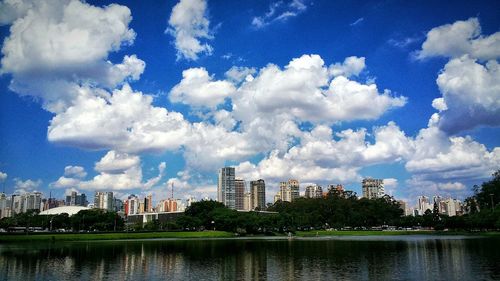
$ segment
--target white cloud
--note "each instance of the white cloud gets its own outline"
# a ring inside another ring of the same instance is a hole
[[[84,178],[88,175],[87,174],[84,168],[80,166],[66,166],[64,170],[64,176],[67,177]]]
[[[483,145],[473,140],[470,136],[462,137],[450,137],[436,127],[432,126],[421,130],[415,140],[415,153],[410,157],[405,166],[408,171],[418,176],[420,180],[447,181],[453,180],[476,179],[484,179],[489,177],[500,165],[500,148],[497,147],[490,151]]]
[[[108,54],[113,51],[117,51],[124,45],[132,44],[135,38],[135,32],[127,27],[132,18],[130,11],[127,7],[114,4],[102,8],[73,0],[21,2],[10,1],[5,4],[18,10],[16,18],[5,21],[11,24],[10,33],[3,43],[0,73],[12,73],[10,89],[21,95],[28,95],[41,100],[46,110],[56,113],[61,112],[71,105],[78,95],[78,85],[87,84],[105,87],[113,87],[119,84],[124,80],[137,80],[144,69],[144,62],[133,55],[124,57],[123,63],[115,65],[107,60]]]
[[[451,135],[480,126],[500,126],[500,72],[497,60],[500,56],[500,31],[488,36],[481,35],[481,27],[477,18],[471,18],[466,21],[460,21],[434,28],[428,32],[426,40],[417,54],[417,58],[421,59],[438,55],[451,58],[441,71],[437,79],[437,84],[443,97],[435,99],[432,105],[440,112],[434,118],[440,129]]]
[[[439,111],[443,111],[448,109],[448,108],[444,99],[445,98],[437,98],[432,101],[432,107],[438,110]]]
[[[1,172],[0,170],[0,182],[4,182],[7,178],[8,177],[7,173]]]
[[[203,68],[192,68],[183,71],[183,78],[180,83],[173,87],[170,93],[169,97],[172,102],[178,102],[188,104],[196,107],[200,107],[204,106],[213,108],[219,104],[223,103],[225,98],[231,95],[236,89],[229,81],[213,81],[213,77],[209,76],[208,72]]]
[[[182,0],[173,7],[169,22],[169,27],[166,31],[175,37],[175,47],[177,50],[177,59],[197,60],[200,53],[211,54],[214,49],[207,43],[203,43],[201,39],[212,39],[209,28],[210,23],[206,14],[207,4],[205,0]]]
[[[355,131],[348,129],[336,134],[339,140],[334,140],[331,128],[321,125],[317,126],[309,133],[304,133],[300,143],[290,148],[285,154],[277,150],[273,151],[256,165],[249,162],[244,162],[237,166],[238,174],[251,178],[263,178],[275,181],[286,178],[298,178],[302,181],[322,182],[331,181],[339,183],[350,183],[358,181],[361,177],[357,172],[363,167],[380,163],[391,163],[409,156],[412,151],[411,139],[407,138],[394,123],[390,122],[387,126],[375,128],[375,143],[371,144],[365,140],[366,136],[366,129]]]
[[[385,192],[387,194],[391,196],[394,196],[394,194],[399,183],[398,184],[398,179],[394,178],[384,178],[383,181]]]
[[[438,184],[439,189],[449,191],[458,191],[463,190],[465,189],[465,185],[459,182],[447,182],[449,183],[444,183]]]
[[[353,22],[348,25],[352,26],[355,26],[361,24],[364,20],[364,18],[362,17],[360,18],[359,18]]]
[[[268,10],[264,15],[253,18],[251,23],[253,27],[259,29],[269,25],[276,22],[284,22],[289,18],[297,16],[306,11],[307,7],[302,0],[293,0],[288,3],[284,3],[283,1],[279,1],[271,3]]]
[[[490,60],[484,65],[467,56],[463,56],[449,61],[437,78],[437,83],[442,94],[442,103],[445,107],[439,105],[440,114],[439,127],[450,134],[481,126],[500,126],[500,68],[496,60]]]
[[[330,81],[328,71],[321,57],[317,55],[304,55],[299,58],[295,58],[282,70],[277,66],[271,64],[261,69],[256,77],[243,82],[236,94],[232,97],[234,114],[237,119],[247,123],[257,116],[264,116],[268,118],[281,113],[289,114],[293,118],[304,121],[333,123],[340,121],[350,121],[358,119],[375,119],[391,108],[400,107],[406,103],[406,97],[392,97],[389,90],[379,93],[376,84],[363,84],[350,80],[343,76],[339,76]],[[360,66],[364,64],[363,59],[347,59],[345,65],[349,65],[349,73],[354,74],[363,69],[352,65]]]
[[[61,176],[59,179],[54,182],[50,183],[50,187],[63,189],[64,188],[69,189],[73,189],[79,186],[81,179],[79,178],[75,178],[71,177]]]
[[[235,83],[239,83],[247,79],[247,78],[251,80],[253,78],[252,75],[253,75],[258,71],[254,68],[244,67],[232,66],[225,74],[225,76],[231,81]]]
[[[166,164],[165,162],[161,162],[158,166],[158,168],[159,174],[155,177],[151,178],[145,182],[143,186],[144,186],[145,189],[150,189],[158,184],[164,176],[165,174]]]
[[[90,62],[96,62],[106,58],[110,51],[119,50],[122,44],[131,44],[135,38],[135,32],[127,27],[132,17],[127,7],[114,4],[101,8],[77,1],[61,0],[49,2],[36,2],[30,12],[23,15],[12,23],[9,37],[5,40],[2,50],[3,55],[2,62],[2,72],[22,73],[35,72],[45,68],[54,71],[63,71],[82,64],[86,65]]]
[[[135,92],[126,84],[120,89],[114,90],[111,96],[105,91],[100,97],[95,94],[95,89],[83,88],[75,104],[53,118],[48,129],[48,140],[53,142],[88,149],[111,149],[119,151],[137,153],[147,151],[163,151],[169,149],[176,149],[184,143],[184,139],[189,130],[189,124],[180,113],[168,112],[164,107],[156,107],[152,105],[152,97],[144,95],[139,92]]]
[[[497,59],[500,55],[500,31],[488,36],[482,36],[480,24],[478,18],[471,18],[465,21],[456,21],[455,23],[443,25],[432,29],[427,33],[427,37],[422,46],[422,50],[417,53],[417,58],[422,59],[435,56],[456,57],[460,57],[467,54],[474,58],[484,60]]]
[[[421,177],[417,176],[413,176],[405,182],[408,187],[408,192],[411,197],[415,198],[422,195],[431,196],[443,196],[461,199],[463,199],[470,195],[470,192],[467,191],[466,185],[461,182],[453,182],[449,181],[439,182],[422,179]]]
[[[406,103],[406,97],[392,97],[387,89],[384,93],[379,93],[375,84],[367,85],[347,79],[343,76],[332,78],[328,73],[328,69],[319,55],[305,55],[291,61],[283,70],[271,64],[261,69],[254,78],[249,72],[255,72],[249,68],[231,69],[235,72],[244,72],[247,78],[228,96],[232,105],[232,110],[219,110],[208,114],[213,117],[214,125],[205,122],[192,124],[192,129],[186,138],[184,155],[188,166],[206,171],[214,171],[226,161],[243,161],[256,154],[268,152],[275,149],[286,151],[299,139],[303,138],[303,133],[298,126],[299,122],[310,121],[319,124],[323,123],[332,124],[339,121],[349,121],[359,119],[375,119],[391,108],[402,106]],[[191,69],[183,73],[194,71],[202,76],[203,83],[188,83],[189,79],[185,79],[174,88],[171,95],[177,98],[180,92],[184,93],[184,103],[189,100],[195,110],[199,105],[215,105],[221,102],[214,99],[212,104],[208,101],[198,103],[197,98],[208,91],[203,91],[207,84],[215,83],[209,80],[210,76],[204,69]],[[357,73],[364,68],[364,59],[354,57],[346,60],[345,64],[351,73]],[[405,146],[396,142],[400,139],[394,139],[393,145]],[[200,95],[194,93],[191,88],[199,89]],[[367,157],[377,160],[377,156],[370,156],[368,151]],[[238,75],[237,81],[244,75]],[[394,154],[386,153],[390,158]],[[237,131],[231,131],[236,127]]]
[[[137,188],[147,190],[159,184],[163,177],[166,167],[165,161],[158,165],[158,175],[143,182],[143,177],[140,158],[138,156],[114,151],[108,151],[95,165],[95,170],[100,173],[89,180],[85,180],[78,174],[67,173],[68,170],[80,170],[73,168],[78,166],[68,166],[65,170],[65,175],[61,177],[56,181],[49,185],[54,188],[69,188],[85,190],[98,190],[115,191],[137,189]]]
[[[95,168],[94,168],[97,172],[113,174],[121,173],[134,167],[139,166],[140,162],[140,158],[135,155],[130,155],[126,153],[122,153],[111,150],[105,156],[101,158],[101,160],[95,163]]]
[[[30,180],[32,179],[24,180],[23,180],[19,178],[14,178],[14,188],[16,193],[20,193],[21,194],[29,192],[33,192],[35,191],[41,186],[42,182],[40,179],[36,180]]]
[[[345,59],[343,63],[337,63],[330,65],[329,69],[328,70],[330,74],[330,75],[335,76],[342,76],[340,75],[347,77],[356,76],[360,74],[365,68],[366,67],[365,63],[365,59],[366,58],[362,57],[351,56],[346,58]]]
[[[10,24],[18,18],[23,17],[31,9],[32,9],[35,1],[9,0],[5,0],[0,3],[0,25],[5,25]]]

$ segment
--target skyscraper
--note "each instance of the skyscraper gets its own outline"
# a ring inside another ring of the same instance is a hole
[[[299,186],[299,181],[294,179],[290,179],[288,182],[288,185],[290,189],[290,193],[291,199],[292,202],[298,198],[300,197]]]
[[[218,201],[222,203],[226,206],[231,209],[236,209],[236,203],[235,180],[235,167],[224,167],[219,170],[218,181],[218,188],[217,193],[218,197]]]
[[[113,205],[114,201],[113,192],[95,192],[94,203],[94,208],[103,209],[110,211],[113,211]]]
[[[245,185],[245,181],[242,179],[235,179],[235,206],[237,210],[244,210],[244,203]]]
[[[385,194],[384,186],[383,184],[383,180],[381,179],[365,178],[362,182],[362,188],[363,196],[364,198],[373,199],[380,198],[384,196]]]
[[[255,211],[255,208],[259,208],[260,210],[264,210],[266,206],[265,197],[265,184],[264,180],[260,179],[259,180],[253,181],[250,182],[251,204],[251,209]]]

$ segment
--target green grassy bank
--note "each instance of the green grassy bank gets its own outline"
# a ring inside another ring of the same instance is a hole
[[[201,232],[162,232],[120,233],[65,233],[43,234],[36,233],[27,235],[25,234],[0,234],[0,243],[11,242],[34,241],[77,241],[100,240],[111,240],[134,239],[144,239],[167,238],[223,238],[232,237],[236,236],[232,232],[218,231],[203,231]]]
[[[200,232],[141,232],[137,233],[133,232],[127,233],[54,233],[48,234],[44,233],[24,234],[0,234],[0,243],[34,241],[80,241],[103,240],[147,239],[166,238],[227,238],[236,237],[235,233],[222,231],[204,231]],[[486,236],[493,236],[500,237],[500,232],[473,232],[431,231],[340,231],[327,231],[322,230],[318,231],[298,231],[293,235],[296,237],[336,236],[375,236],[398,235],[463,235]],[[287,236],[283,234],[275,234],[278,236]]]

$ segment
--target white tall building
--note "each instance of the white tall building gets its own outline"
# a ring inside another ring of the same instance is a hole
[[[322,198],[323,194],[323,191],[321,186],[317,185],[309,185],[311,186],[307,186],[305,190],[305,197],[308,198]]]
[[[299,181],[294,179],[291,179],[287,181],[289,182],[280,182],[280,189],[278,193],[275,197],[275,202],[279,200],[289,202],[291,202],[297,199],[300,195],[299,191],[300,189],[299,185]]]
[[[103,209],[110,211],[113,211],[114,207],[114,201],[113,192],[95,192],[94,203],[94,208]]]
[[[433,204],[430,202],[428,197],[424,196],[419,196],[418,199],[418,203],[417,208],[419,216],[424,214],[426,210],[428,210],[432,211],[433,209]]]
[[[222,203],[227,207],[231,209],[236,209],[236,203],[235,180],[235,167],[224,167],[219,170],[218,179],[218,189],[217,191],[218,201]]]
[[[365,178],[362,182],[362,190],[363,196],[364,198],[373,199],[381,198],[385,195],[385,191],[382,179]]]
[[[125,213],[128,215],[132,215],[139,214],[139,199],[137,196],[133,195],[132,195],[130,196],[129,196],[124,205],[125,205]]]

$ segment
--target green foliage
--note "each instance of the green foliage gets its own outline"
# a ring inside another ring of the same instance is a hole
[[[105,231],[122,230],[124,226],[124,220],[115,212],[109,212],[104,210],[98,209],[91,209],[89,210],[82,210],[76,214],[70,217],[71,225],[72,229],[76,231]]]
[[[370,200],[363,198],[358,200],[354,192],[350,192],[330,191],[326,198],[300,198],[292,202],[283,202],[279,201],[275,204],[269,207],[269,210],[278,212],[283,220],[279,228],[292,229],[296,228],[301,229],[339,228],[347,226],[354,227],[364,227],[377,226],[396,223],[402,215],[403,211],[395,200],[388,196],[374,200]]]
[[[500,170],[497,170],[492,176],[491,180],[483,183],[480,187],[476,185],[473,188],[474,194],[471,198],[467,198],[466,201],[471,209],[477,209],[478,206],[480,211],[484,211],[488,209],[491,211],[495,206],[499,205],[500,201]]]
[[[10,227],[41,227],[42,229],[53,230],[64,229],[78,231],[106,231],[119,230],[123,229],[124,223],[123,219],[114,212],[107,212],[103,210],[95,209],[83,210],[76,214],[70,217],[65,213],[57,215],[40,215],[35,211],[29,211],[25,213],[17,214],[15,216],[8,218],[4,218],[0,220],[0,228],[8,229]]]

